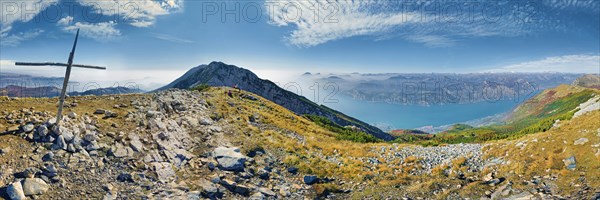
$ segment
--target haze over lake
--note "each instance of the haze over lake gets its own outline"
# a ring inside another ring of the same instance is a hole
[[[392,104],[381,102],[371,102],[359,101],[347,98],[339,98],[339,103],[324,103],[324,105],[348,114],[370,124],[384,124],[389,126],[394,129],[414,129],[426,126],[432,126],[436,127],[469,121],[504,113],[510,111],[522,101],[506,100],[494,102],[482,102],[466,104],[456,104],[434,105],[427,106],[419,105],[412,105]]]

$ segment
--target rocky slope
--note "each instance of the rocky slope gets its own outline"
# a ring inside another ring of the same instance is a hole
[[[279,87],[271,81],[261,79],[249,70],[219,62],[213,62],[207,65],[202,65],[191,69],[182,76],[171,83],[159,89],[159,91],[171,88],[188,89],[201,84],[206,84],[212,86],[225,86],[232,87],[236,85],[242,89],[257,94],[290,110],[299,115],[309,114],[323,116],[336,123],[343,126],[356,126],[373,135],[381,139],[388,140],[394,139],[393,137],[377,128],[368,124],[327,107],[318,105],[303,97],[283,89]]]
[[[335,140],[335,134],[262,97],[243,91],[226,94],[232,88],[211,88],[204,92],[181,90],[166,90],[154,94],[70,97],[66,115],[59,127],[53,119],[57,99],[34,99],[0,98],[1,109],[0,129],[6,130],[0,137],[0,197],[12,199],[34,198],[39,199],[126,199],[293,199],[316,198],[342,199],[355,198],[426,199],[493,198],[521,199],[525,198],[552,199],[558,198],[591,199],[600,197],[600,182],[594,178],[600,175],[600,122],[593,120],[600,117],[600,111],[595,110],[574,118],[547,132],[528,136],[520,139],[480,144],[463,144],[428,147],[399,144],[378,143],[364,144]]]
[[[572,85],[577,86],[592,88],[600,89],[600,75],[592,74],[589,74],[585,75],[576,79],[572,84]]]

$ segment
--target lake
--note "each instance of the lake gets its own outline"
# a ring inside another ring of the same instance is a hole
[[[464,122],[478,119],[508,112],[521,103],[522,101],[507,100],[494,102],[482,102],[466,104],[453,104],[425,106],[419,105],[409,105],[393,104],[378,102],[369,102],[339,98],[339,103],[323,103],[329,107],[335,109],[348,115],[370,124],[384,124],[389,126],[393,129],[413,129],[428,126],[434,126],[434,127]]]

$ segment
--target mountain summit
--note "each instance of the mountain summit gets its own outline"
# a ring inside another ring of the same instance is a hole
[[[254,93],[263,97],[290,110],[299,115],[306,115],[306,114],[323,116],[336,123],[342,126],[355,126],[381,139],[388,140],[394,139],[392,136],[375,127],[337,111],[322,105],[319,105],[301,96],[281,88],[271,81],[261,79],[249,70],[219,62],[213,62],[207,65],[202,65],[192,68],[182,76],[171,83],[163,87],[158,89],[158,91],[174,88],[184,89],[188,89],[201,84],[206,84],[212,86],[232,86],[236,85],[242,89]]]

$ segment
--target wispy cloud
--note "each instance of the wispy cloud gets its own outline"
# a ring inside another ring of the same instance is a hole
[[[563,28],[559,25],[560,21],[554,18],[557,13],[547,13],[541,3],[514,1],[500,1],[484,2],[463,0],[453,1],[395,1],[383,0],[349,1],[307,0],[301,1],[289,0],[267,1],[264,6],[269,10],[270,24],[277,26],[288,26],[294,28],[285,39],[290,44],[303,47],[309,47],[337,40],[358,36],[371,36],[376,39],[396,37],[400,37],[406,40],[423,44],[430,47],[445,47],[454,45],[464,39],[482,37],[513,37],[533,33],[540,30]],[[560,9],[571,7],[586,9],[591,6],[597,6],[598,2],[590,1],[566,1],[560,0],[551,2],[546,6],[552,6]]]
[[[566,55],[562,56],[548,57],[538,60],[519,63],[514,64],[486,71],[488,72],[554,72],[577,73],[600,73],[600,55],[586,54],[580,54],[578,55]]]
[[[75,32],[78,28],[83,36],[92,38],[96,40],[101,41],[111,40],[116,38],[121,35],[121,32],[114,27],[118,24],[113,21],[101,22],[97,23],[75,22],[73,17],[69,16],[61,19],[57,22],[57,25],[61,26],[62,30],[68,32]]]
[[[582,11],[588,10],[592,11],[596,11],[596,12],[600,10],[600,3],[596,0],[546,0],[541,2],[543,3],[543,4],[551,7],[559,9],[572,8],[584,8],[584,10]]]
[[[24,41],[35,38],[45,31],[38,29],[34,29],[17,33],[10,33],[14,22],[28,22],[41,12],[48,7],[56,4],[60,0],[32,0],[28,1],[18,0],[2,0],[0,8],[0,46],[7,47],[12,47],[17,46]]]
[[[17,46],[23,42],[24,41],[32,39],[36,37],[37,37],[45,31],[38,29],[36,29],[30,30],[26,32],[22,32],[11,34],[9,34],[10,28],[6,28],[8,29],[4,29],[0,30],[0,46],[3,47],[12,47]]]
[[[170,42],[186,44],[192,44],[197,42],[190,40],[176,37],[171,35],[156,33],[155,32],[152,36],[155,38],[162,40],[168,41]]]
[[[85,7],[83,15],[95,15],[104,16],[93,22],[89,22],[69,16],[60,19],[56,24],[64,31],[72,32],[80,28],[82,35],[88,37],[101,41],[111,40],[120,36],[121,32],[117,27],[117,20],[123,24],[138,27],[148,27],[154,25],[157,17],[182,11],[183,5],[183,0],[104,0],[100,1],[96,0],[77,0],[76,2]],[[42,15],[47,8],[58,4],[59,7],[72,9],[72,2],[68,2],[57,0],[2,0],[0,23],[0,34],[2,46],[17,46],[22,42],[34,38],[45,31],[38,28],[18,33],[11,33],[14,22],[29,22],[37,16]]]
[[[181,11],[183,7],[183,0],[105,0],[101,1],[95,0],[79,0],[80,3],[85,6],[89,6],[95,9],[95,13],[110,16],[118,16],[128,21],[129,24],[136,27],[148,27],[154,24],[156,20],[156,17]]]

